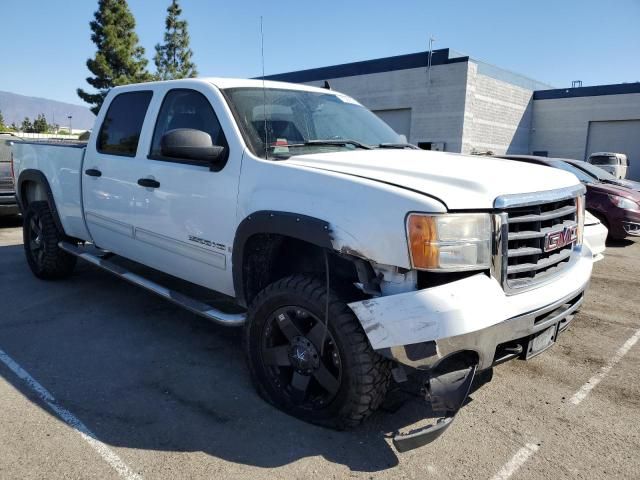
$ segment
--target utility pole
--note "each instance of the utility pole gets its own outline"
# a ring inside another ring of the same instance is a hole
[[[73,134],[72,133],[72,115],[68,115],[69,125],[69,135]]]
[[[429,41],[429,45],[428,62],[427,66],[428,70],[428,83],[430,86],[431,82],[431,68],[432,62],[433,48],[433,43],[435,42],[435,38],[432,36],[430,36]]]

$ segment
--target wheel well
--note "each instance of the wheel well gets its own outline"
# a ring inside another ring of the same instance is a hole
[[[31,202],[38,201],[49,201],[48,195],[46,190],[44,186],[39,182],[31,180],[26,180],[21,183],[20,188],[20,201],[25,212]]]
[[[60,232],[65,232],[60,220],[49,184],[43,173],[37,170],[27,169],[21,173],[16,184],[16,199],[23,214],[26,214],[28,208],[31,203],[38,201],[43,201],[47,202],[52,214],[54,222]]]
[[[335,288],[339,288],[355,299],[362,294],[352,285],[359,280],[355,264],[346,257],[335,252],[302,240],[278,234],[255,234],[247,240],[244,250],[244,257],[242,262],[244,299],[247,306],[258,293],[268,285],[289,275],[302,273],[325,278],[325,251],[329,262],[330,282]]]

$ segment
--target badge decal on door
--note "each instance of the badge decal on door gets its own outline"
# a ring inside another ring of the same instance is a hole
[[[191,235],[188,236],[189,241],[201,244],[210,247],[215,248],[219,250],[224,251],[226,250],[226,246],[223,244],[218,243]]]

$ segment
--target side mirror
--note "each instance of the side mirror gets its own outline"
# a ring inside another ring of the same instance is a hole
[[[184,128],[181,128],[168,131],[161,137],[160,147],[162,156],[171,158],[200,161],[209,164],[211,170],[218,170],[222,168],[225,157],[225,148],[221,146],[213,145],[210,135],[206,132],[194,129]]]

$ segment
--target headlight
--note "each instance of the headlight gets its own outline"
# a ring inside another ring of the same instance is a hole
[[[491,261],[491,245],[492,231],[490,214],[446,214],[436,215],[410,214],[407,219],[407,230],[410,254],[413,267],[422,270],[435,270],[456,271],[488,269]]]
[[[608,195],[613,204],[620,208],[629,210],[640,211],[640,205],[632,200],[622,197],[614,195]]]

